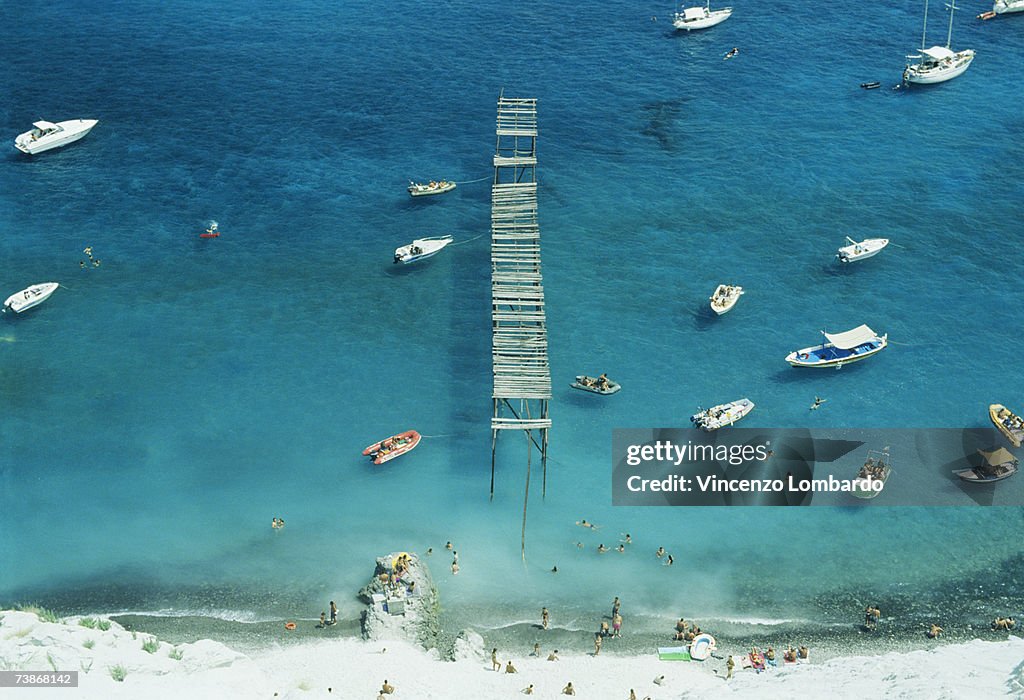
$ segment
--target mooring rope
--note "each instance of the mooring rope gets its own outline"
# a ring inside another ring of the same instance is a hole
[[[455,184],[470,184],[482,181],[493,178],[493,175],[489,175],[475,180],[465,181],[456,181]]]

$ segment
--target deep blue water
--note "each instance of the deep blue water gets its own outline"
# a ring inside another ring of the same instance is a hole
[[[922,591],[968,578],[1020,550],[1015,534],[978,539],[965,551],[962,532],[997,531],[1021,512],[1004,508],[702,509],[611,508],[610,429],[682,425],[695,406],[749,395],[758,405],[749,426],[956,427],[985,426],[987,404],[1024,402],[1024,376],[1005,365],[1020,335],[1020,205],[1024,173],[1020,83],[1008,69],[1024,59],[1024,17],[973,20],[987,5],[972,1],[956,19],[953,44],[979,54],[965,76],[931,89],[891,90],[921,36],[919,3],[815,5],[785,0],[770,7],[736,2],[732,19],[704,33],[674,33],[667,3],[433,3],[349,4],[309,0],[269,6],[251,2],[78,3],[10,6],[0,34],[1,125],[7,142],[37,119],[99,118],[101,124],[81,143],[29,159],[6,147],[0,161],[0,287],[6,294],[47,279],[63,286],[46,304],[20,317],[0,317],[0,601],[57,600],[79,608],[224,611],[235,617],[315,616],[329,597],[349,603],[380,552],[433,547],[445,605],[504,605],[497,619],[546,605],[584,618],[618,594],[635,610],[693,615],[810,616],[810,599],[837,589]],[[547,499],[540,501],[535,472],[525,568],[518,553],[525,452],[521,436],[501,436],[496,498],[489,502],[490,335],[487,180],[494,146],[495,103],[500,89],[540,100],[540,215],[555,397]],[[791,350],[862,322],[890,335],[892,347],[865,364],[826,374],[792,370],[781,359]],[[430,436],[415,452],[378,470],[362,461],[363,446],[411,426]],[[416,236],[448,232],[461,243],[417,268],[394,269],[390,253]],[[894,245],[871,261],[839,269],[831,258],[845,237],[889,236]],[[567,389],[573,374],[605,371],[626,388],[605,402]],[[706,297],[723,280],[742,284],[748,292],[728,317],[709,319]],[[405,183],[443,177],[467,183],[442,199],[411,201]],[[637,544],[625,556],[593,552],[628,530]],[[460,576],[447,575],[446,539],[460,550]],[[861,566],[865,531],[880,552],[872,567]],[[652,552],[661,544],[682,564],[660,568]],[[224,234],[211,242],[196,236],[214,218]],[[931,38],[944,37],[945,17],[933,8]],[[103,266],[78,269],[89,245]],[[594,534],[572,525],[582,517],[605,526]],[[815,394],[830,399],[822,411],[806,411]],[[270,531],[274,515],[288,520],[284,533]]]

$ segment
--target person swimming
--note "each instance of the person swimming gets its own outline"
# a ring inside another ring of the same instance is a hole
[[[823,404],[827,401],[827,399],[823,399],[815,395],[814,403],[809,407],[809,410],[816,410]]]

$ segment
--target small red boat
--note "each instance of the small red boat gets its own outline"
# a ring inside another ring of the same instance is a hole
[[[410,430],[399,434],[392,436],[365,448],[362,453],[365,456],[371,456],[375,465],[380,465],[414,449],[419,443],[422,437],[416,430]]]
[[[208,233],[203,233],[199,234],[200,239],[201,238],[214,238],[219,237],[220,234],[216,232],[211,233],[207,232]]]
[[[218,229],[218,223],[215,221],[211,221],[208,226],[205,232],[199,234],[199,238],[215,238],[220,236],[220,233]]]

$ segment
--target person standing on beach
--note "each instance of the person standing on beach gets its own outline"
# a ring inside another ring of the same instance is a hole
[[[549,611],[545,606],[542,610],[542,625],[543,629],[547,630],[549,626]]]
[[[533,651],[530,656],[539,657],[540,653],[540,647],[539,643],[535,643],[533,649]]]
[[[337,616],[338,610],[336,605],[334,601],[330,601],[329,605],[330,607],[330,620],[329,624],[333,625],[337,623]]]
[[[601,649],[602,643],[602,638],[601,634],[596,634],[594,642],[595,647],[594,656],[599,655]]]
[[[727,673],[726,680],[728,680],[732,677],[735,665],[734,657],[730,655],[727,660]]]
[[[613,637],[619,637],[620,635],[621,627],[623,619],[620,614],[616,613],[613,618],[612,629],[613,627]]]
[[[493,648],[491,656],[492,664],[492,670],[497,671],[501,671],[501,665],[497,658],[497,648]]]
[[[612,607],[612,615],[613,619],[618,613],[620,608],[620,600],[617,595],[614,599]]]

